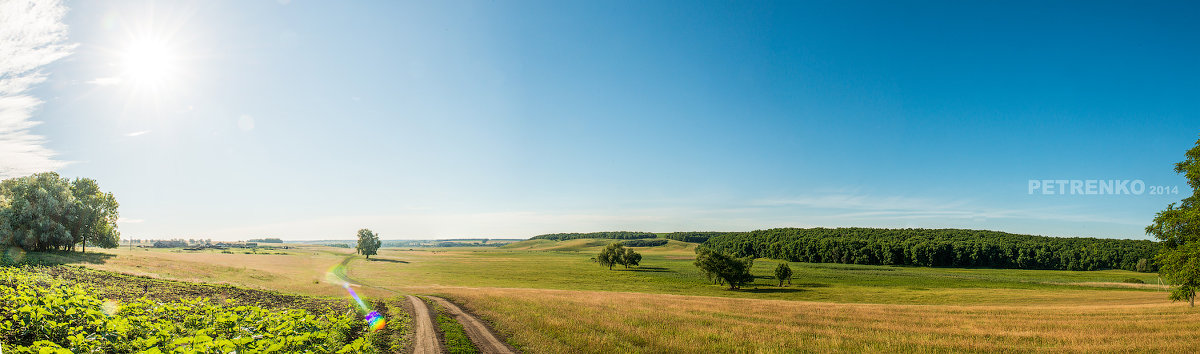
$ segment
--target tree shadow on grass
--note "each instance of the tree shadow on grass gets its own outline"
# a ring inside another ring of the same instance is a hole
[[[0,264],[7,265],[17,265],[21,264],[40,265],[88,264],[102,264],[116,255],[105,253],[91,252],[85,253],[74,251],[50,251],[26,252],[16,248],[7,248],[5,249],[0,249]]]
[[[670,272],[670,270],[666,268],[662,267],[639,267],[635,268],[623,269],[614,268],[614,270],[622,271],[641,272]]]
[[[374,258],[372,259],[367,259],[368,261],[377,262],[401,263],[405,264],[409,263],[408,261],[396,260],[392,259],[378,258]]]
[[[770,293],[794,293],[798,292],[811,291],[806,289],[794,288],[781,288],[774,287],[770,288],[744,288],[737,290],[741,292],[769,294]]]

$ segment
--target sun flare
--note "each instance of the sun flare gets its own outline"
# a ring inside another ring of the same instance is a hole
[[[123,78],[133,84],[156,89],[169,84],[177,72],[174,54],[165,42],[153,40],[140,40],[132,43],[123,53],[123,65],[124,71]]]

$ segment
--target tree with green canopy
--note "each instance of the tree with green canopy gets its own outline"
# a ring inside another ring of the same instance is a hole
[[[622,256],[622,264],[627,268],[631,266],[638,267],[643,256],[631,248],[626,248],[624,253]]]
[[[1156,257],[1160,274],[1173,285],[1170,298],[1175,301],[1186,301],[1193,307],[1200,280],[1200,139],[1195,146],[1187,151],[1185,160],[1175,165],[1175,172],[1184,174],[1188,184],[1194,189],[1191,195],[1181,200],[1177,208],[1174,202],[1165,209],[1156,214],[1152,224],[1146,227],[1147,233],[1162,241],[1163,248]]]
[[[358,238],[357,251],[360,254],[365,255],[368,260],[371,255],[376,255],[381,245],[381,241],[376,233],[366,228],[358,230],[357,234]]]
[[[714,281],[718,284],[727,284],[730,290],[735,290],[746,284],[752,283],[754,278],[751,272],[753,265],[753,259],[748,257],[746,258],[736,258],[724,253],[712,250],[706,247],[700,247],[696,249],[697,254],[694,265],[700,269],[710,281]]]
[[[0,181],[0,244],[15,246],[32,251],[55,250],[73,250],[78,243],[86,249],[88,243],[107,248],[117,247],[120,235],[117,230],[118,210],[119,205],[112,193],[102,192],[95,180],[82,178],[72,181],[53,172],[47,172]]]
[[[775,269],[775,278],[779,281],[780,287],[782,287],[785,279],[790,286],[793,272],[787,262],[780,262]]]
[[[624,258],[626,249],[624,247],[619,241],[608,245],[597,255],[596,259],[599,264],[608,267],[610,271],[613,267],[613,266],[618,264],[625,265],[627,264]]]
[[[119,218],[118,204],[113,194],[102,192],[95,180],[86,178],[78,178],[71,182],[71,188],[74,199],[75,220],[70,226],[70,230],[74,238],[73,242],[82,245],[82,250],[86,253],[86,246],[89,242],[103,248],[114,248],[118,246],[120,235],[116,228],[116,223]]]

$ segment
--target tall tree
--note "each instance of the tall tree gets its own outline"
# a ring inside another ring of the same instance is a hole
[[[1160,274],[1174,285],[1170,298],[1177,301],[1181,300],[1188,301],[1190,306],[1194,306],[1194,301],[1200,280],[1200,139],[1195,146],[1185,153],[1186,159],[1175,165],[1175,172],[1184,174],[1188,184],[1194,190],[1191,195],[1181,200],[1177,208],[1173,202],[1164,210],[1156,214],[1152,224],[1146,227],[1146,232],[1162,241],[1164,247],[1156,258],[1160,267]]]
[[[360,254],[365,255],[368,260],[371,255],[376,255],[381,245],[381,241],[376,233],[366,228],[358,230],[357,234],[358,238],[357,252]]]
[[[89,242],[103,248],[113,248],[117,246],[121,235],[117,230],[118,211],[119,205],[112,193],[102,192],[95,180],[87,178],[78,178],[71,182],[71,190],[74,198],[73,209],[74,216],[70,228],[74,244],[82,244],[82,250],[86,253],[86,246]]]
[[[779,281],[780,287],[782,287],[785,279],[790,286],[793,272],[787,262],[782,262],[778,264],[775,270],[775,278]]]

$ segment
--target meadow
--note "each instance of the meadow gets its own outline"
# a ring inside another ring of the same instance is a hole
[[[590,260],[609,240],[581,239],[564,241],[532,240],[501,247],[385,248],[368,260],[345,248],[302,245],[281,255],[159,249],[116,249],[76,261],[86,267],[179,280],[213,282],[306,295],[337,296],[341,289],[324,280],[331,267],[344,263],[345,276],[364,285],[361,294],[382,298],[405,294],[427,294],[447,297],[488,321],[514,346],[528,352],[670,352],[702,350],[724,352],[858,351],[1119,351],[1134,350],[1183,351],[1192,344],[1182,340],[1200,334],[1200,313],[1166,299],[1166,291],[1155,274],[1120,270],[1076,271],[790,263],[795,272],[793,284],[781,287],[770,276],[777,260],[757,259],[754,266],[755,282],[737,292],[711,283],[692,265],[695,244],[673,241],[659,247],[637,248],[644,256],[641,267],[607,269]]]

